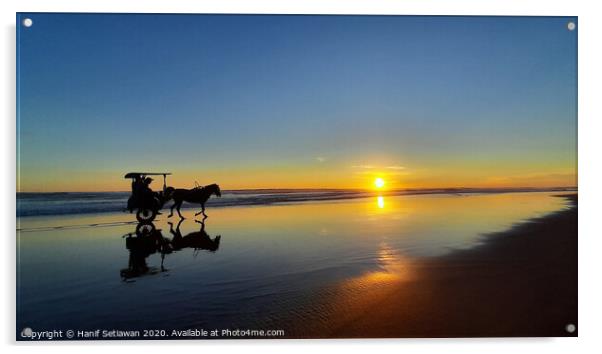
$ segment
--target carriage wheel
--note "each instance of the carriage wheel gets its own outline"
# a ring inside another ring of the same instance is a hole
[[[141,223],[147,223],[153,221],[156,215],[156,211],[149,209],[138,209],[136,216],[137,220]]]

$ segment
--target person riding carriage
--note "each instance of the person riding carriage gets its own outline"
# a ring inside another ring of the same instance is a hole
[[[144,200],[145,201],[149,200],[155,196],[155,194],[150,187],[150,183],[154,180],[149,177],[143,178],[140,174],[134,177],[132,184],[132,197],[135,199],[136,203],[140,203]],[[130,209],[130,213],[134,210]]]
[[[128,200],[127,209],[131,213],[137,209],[136,218],[141,222],[148,222],[153,220],[163,206],[170,198],[170,194],[174,188],[166,186],[166,176],[172,174],[167,172],[163,173],[135,172],[132,172],[125,175],[125,178],[131,178],[132,182],[131,186],[132,190],[132,194]],[[163,190],[159,192],[154,191],[149,187],[153,180],[149,175],[163,175],[164,179]]]

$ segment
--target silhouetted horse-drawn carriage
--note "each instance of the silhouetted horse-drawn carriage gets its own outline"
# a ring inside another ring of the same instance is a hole
[[[129,256],[128,267],[121,270],[120,273],[123,280],[128,281],[133,278],[165,271],[164,262],[165,256],[174,252],[189,248],[194,250],[195,257],[198,251],[205,250],[213,254],[219,249],[221,237],[219,234],[212,239],[205,230],[205,222],[194,220],[201,225],[200,230],[191,232],[186,235],[182,235],[180,228],[182,221],[181,219],[174,230],[173,223],[170,222],[170,228],[169,232],[174,236],[170,239],[163,236],[161,229],[157,229],[153,223],[140,223],[136,228],[135,232],[124,235],[126,242],[126,249],[129,250]],[[147,266],[147,259],[151,254],[159,253],[161,257],[160,269],[153,267]]]
[[[174,203],[171,207],[171,212],[169,217],[173,216],[173,210],[176,209],[180,218],[185,219],[180,210],[184,202],[199,204],[201,205],[202,210],[194,215],[203,214],[206,219],[207,215],[205,213],[205,204],[212,195],[221,196],[221,190],[217,184],[213,184],[206,186],[198,186],[192,189],[177,189],[166,186],[166,176],[172,174],[168,172],[155,173],[157,172],[130,172],[125,175],[125,179],[132,179],[132,194],[128,200],[127,209],[131,213],[135,211],[137,220],[142,223],[147,223],[153,221],[159,212],[169,200],[173,199]],[[163,176],[163,191],[155,192],[149,187],[152,180],[151,175],[159,175]]]

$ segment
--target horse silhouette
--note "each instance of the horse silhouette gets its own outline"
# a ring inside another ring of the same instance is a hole
[[[221,191],[218,184],[212,184],[202,187],[196,187],[192,189],[176,189],[171,193],[171,197],[174,201],[174,203],[171,207],[170,215],[167,217],[172,217],[174,208],[176,209],[181,219],[186,219],[181,215],[180,209],[184,201],[190,203],[201,204],[202,210],[194,215],[197,216],[202,213],[206,219],[205,208],[205,204],[214,193],[217,197],[221,197]]]

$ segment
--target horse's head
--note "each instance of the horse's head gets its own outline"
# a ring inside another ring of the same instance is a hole
[[[217,235],[212,241],[211,239],[211,244],[212,244],[209,249],[212,252],[214,252],[218,250],[219,248],[221,237],[221,235]]]
[[[220,188],[218,184],[214,184],[210,185],[211,188],[211,192],[217,196],[217,197],[221,197],[221,192]]]

